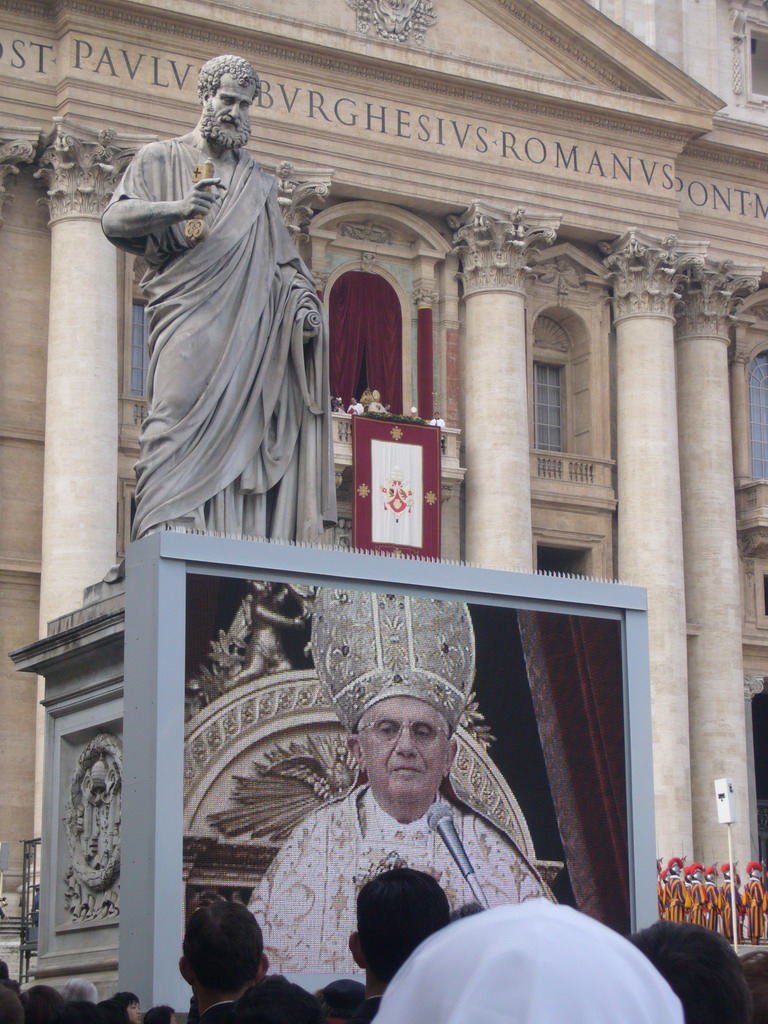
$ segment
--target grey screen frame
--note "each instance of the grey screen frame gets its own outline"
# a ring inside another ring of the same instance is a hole
[[[621,622],[631,921],[634,930],[656,920],[655,833],[646,590],[637,587],[576,578],[520,573],[303,547],[167,532],[150,536],[129,546],[126,561],[124,744],[119,977],[120,988],[139,992],[143,1005],[169,1004],[184,1012],[191,992],[178,971],[183,925],[182,845],[183,829],[184,696],[187,574],[192,573],[238,578],[275,579],[375,590],[389,588],[403,593],[484,604],[611,619]],[[296,978],[308,987],[324,982],[324,976]]]

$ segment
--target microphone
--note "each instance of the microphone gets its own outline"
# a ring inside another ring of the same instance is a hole
[[[489,908],[489,902],[478,879],[456,830],[451,807],[445,803],[433,804],[427,815],[427,824],[431,830],[437,832],[456,863],[471,889],[473,894],[478,902],[485,907]]]

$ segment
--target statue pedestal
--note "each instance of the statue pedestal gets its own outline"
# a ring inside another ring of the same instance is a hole
[[[84,976],[95,982],[101,999],[112,995],[117,989],[122,758],[124,602],[125,588],[123,578],[86,588],[82,607],[49,623],[48,636],[10,654],[18,670],[37,673],[45,678],[45,783],[41,853],[39,942],[36,981],[59,987],[71,976]]]

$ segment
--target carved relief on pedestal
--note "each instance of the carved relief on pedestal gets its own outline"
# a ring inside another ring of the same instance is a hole
[[[99,218],[123,171],[139,147],[152,139],[145,136],[128,136],[119,134],[112,128],[99,130],[71,122],[66,116],[54,118],[54,129],[39,160],[40,167],[33,175],[47,186],[46,196],[40,201],[48,204],[51,221],[68,216],[83,216]]]
[[[447,223],[454,231],[454,251],[461,256],[463,273],[459,276],[463,283],[465,295],[478,291],[502,289],[523,291],[527,280],[534,275],[527,258],[537,249],[553,243],[556,237],[556,222],[545,224],[532,224],[527,221],[524,207],[509,211],[496,208],[481,200],[475,200],[461,217],[450,216]]]
[[[363,34],[368,34],[372,28],[382,38],[406,43],[412,36],[415,43],[423,44],[426,29],[436,24],[437,18],[432,0],[347,0],[348,4],[357,15],[357,30]]]
[[[328,198],[330,194],[333,175],[333,170],[325,168],[298,168],[289,161],[284,161],[277,165],[275,172],[278,182],[278,202],[283,218],[295,244],[308,239],[306,229],[315,213],[317,206],[321,206]]]
[[[679,329],[685,335],[700,335],[728,338],[729,328],[738,309],[745,298],[759,287],[760,271],[756,268],[737,267],[732,261],[727,260],[716,263],[707,260],[703,266],[694,265],[685,272],[681,280],[682,299],[676,310]]]
[[[13,202],[14,197],[8,186],[10,182],[19,172],[19,164],[30,163],[34,160],[38,146],[40,133],[39,129],[23,129],[0,126],[0,228],[3,224],[2,213],[5,203]]]
[[[602,243],[600,248],[606,254],[603,262],[613,275],[613,302],[617,318],[634,314],[672,316],[680,299],[686,271],[695,268],[703,268],[707,242],[678,243],[676,236],[668,236],[660,240],[632,228],[614,243]]]
[[[71,861],[65,875],[64,905],[68,915],[74,921],[83,922],[115,918],[119,911],[120,840],[122,773],[122,748],[119,738],[105,731],[95,736],[82,751],[72,776],[64,821]]]

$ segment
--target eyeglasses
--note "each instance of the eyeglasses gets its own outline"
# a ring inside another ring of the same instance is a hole
[[[402,722],[390,719],[382,718],[362,726],[358,731],[361,733],[367,730],[371,730],[373,734],[382,744],[393,745],[398,742],[406,729],[414,745],[420,748],[426,748],[436,743],[440,736],[448,737],[447,731],[438,728],[429,723],[422,720],[406,720]]]

